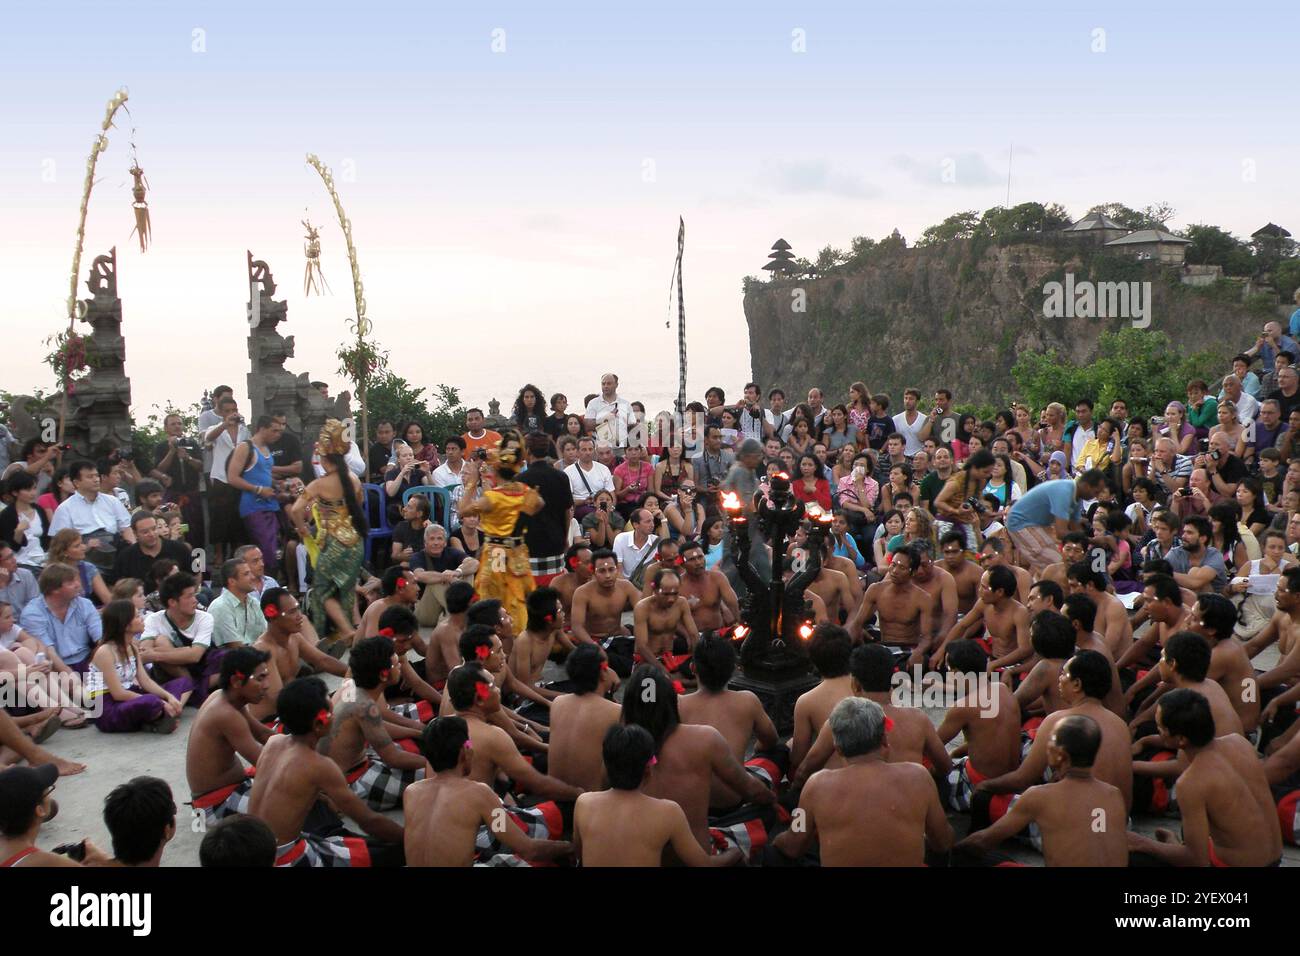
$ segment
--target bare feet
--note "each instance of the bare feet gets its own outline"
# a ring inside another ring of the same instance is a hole
[[[86,770],[86,765],[56,757],[51,756],[51,758],[48,762],[54,763],[58,770],[60,776],[69,776],[79,774]]]

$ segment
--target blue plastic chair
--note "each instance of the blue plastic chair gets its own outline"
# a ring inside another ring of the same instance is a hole
[[[387,497],[383,485],[365,483],[363,489],[366,513],[370,526],[364,543],[364,557],[367,565],[371,564],[373,546],[374,542],[381,539],[391,541],[392,537],[392,529],[388,522],[387,509]],[[372,505],[372,501],[377,501],[377,512]]]
[[[450,530],[449,519],[452,501],[450,491],[444,487],[429,485],[420,485],[408,488],[402,495],[402,505],[405,506],[411,497],[417,495],[422,495],[431,498],[431,520]]]

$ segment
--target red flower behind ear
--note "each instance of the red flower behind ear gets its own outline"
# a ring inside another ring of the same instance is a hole
[[[887,733],[894,729],[894,721],[890,718],[887,715],[884,720],[884,729]]]
[[[478,660],[485,660],[491,655],[491,648],[487,645],[478,645],[475,649],[475,654]]]
[[[399,590],[405,587],[408,583],[406,579],[402,577],[399,577],[396,582],[396,589]]]
[[[568,567],[572,570],[576,570],[579,565],[579,559],[575,556],[568,558]]]
[[[330,710],[326,708],[322,708],[314,718],[314,722],[327,725],[330,722],[331,714]]]
[[[279,616],[280,613],[278,609],[275,605],[269,605],[264,610],[264,617],[268,619],[273,619]]]
[[[484,702],[490,697],[491,691],[491,685],[485,682],[477,682],[475,686],[475,695],[478,700]]]
[[[600,670],[603,672],[608,671],[609,666],[607,661],[601,661],[600,666]]]
[[[381,681],[387,682],[390,678],[391,674],[391,669],[383,669],[380,673]]]
[[[393,627],[379,628],[378,636],[389,638],[393,638],[395,634]]]

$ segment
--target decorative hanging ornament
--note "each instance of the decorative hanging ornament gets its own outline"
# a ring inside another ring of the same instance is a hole
[[[319,231],[308,219],[301,222],[307,231],[306,242],[304,248],[306,259],[304,278],[304,296],[310,295],[313,290],[319,295],[323,295],[325,290],[329,290],[328,284],[324,278],[320,262],[320,246]]]
[[[135,227],[132,234],[138,234],[141,252],[146,252],[151,238],[151,229],[149,209],[146,200],[146,194],[148,186],[143,169],[135,161],[129,171],[133,179],[132,195],[135,220]]]

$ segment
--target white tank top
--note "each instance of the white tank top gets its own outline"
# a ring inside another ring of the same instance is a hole
[[[117,660],[115,651],[114,668],[123,688],[132,688],[137,683],[137,658],[135,653],[129,653],[125,661]],[[84,688],[87,697],[95,697],[107,692],[107,688],[104,673],[92,663],[85,675]]]

